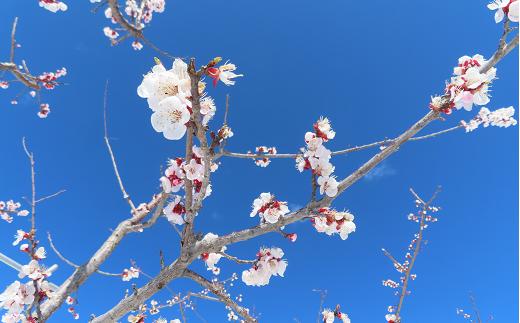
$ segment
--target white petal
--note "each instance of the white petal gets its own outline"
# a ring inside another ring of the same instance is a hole
[[[513,22],[519,22],[519,1],[514,1],[516,2],[511,3],[509,7],[509,9],[508,18]]]
[[[494,19],[495,17],[495,22],[498,23],[502,21],[504,17],[504,13],[502,9],[498,9],[495,14]]]
[[[164,137],[167,139],[172,140],[176,140],[181,139],[184,135],[187,129],[185,125],[177,124],[175,125],[170,125],[165,128],[163,132]]]
[[[166,116],[163,114],[159,112],[154,112],[151,116],[151,120],[152,126],[156,132],[162,132],[164,129],[167,122],[166,121]]]

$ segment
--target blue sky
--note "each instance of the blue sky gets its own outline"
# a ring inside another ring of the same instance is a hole
[[[165,13],[156,16],[146,31],[148,38],[177,57],[196,57],[200,63],[219,55],[236,63],[244,76],[235,87],[218,86],[210,91],[220,109],[211,126],[220,126],[226,93],[231,95],[229,122],[235,134],[228,144],[230,150],[244,152],[260,145],[276,146],[279,152],[293,152],[303,145],[303,135],[321,114],[330,118],[338,136],[327,147],[337,149],[395,136],[425,114],[430,96],[441,92],[459,56],[480,53],[487,57],[496,49],[501,30],[483,1],[271,1],[169,1]],[[279,246],[285,251],[289,264],[285,278],[274,277],[268,287],[247,288],[239,281],[231,290],[234,295],[244,294],[244,304],[260,314],[263,322],[315,322],[320,298],[311,289],[328,289],[325,306],[340,304],[355,322],[383,322],[387,306],[397,302],[392,290],[381,285],[382,279],[398,277],[380,250],[382,246],[401,258],[416,228],[405,216],[415,208],[407,188],[411,187],[427,198],[439,184],[444,188],[436,203],[443,208],[439,222],[427,229],[428,242],[415,267],[418,278],[411,285],[412,295],[406,299],[402,315],[409,322],[456,322],[455,307],[469,308],[468,295],[472,290],[483,314],[493,314],[497,322],[518,322],[518,128],[486,128],[466,135],[462,130],[431,140],[406,144],[369,177],[356,183],[335,202],[335,208],[352,210],[356,217],[357,231],[346,241],[316,233],[309,223],[298,223],[289,228],[300,236],[293,245],[275,233],[229,247],[229,253],[250,259],[261,246]],[[35,106],[26,93],[18,106],[8,104],[19,88],[0,92],[3,155],[0,162],[0,199],[19,199],[30,194],[29,170],[20,141],[24,135],[37,158],[37,191],[42,196],[64,188],[68,192],[40,205],[37,223],[41,240],[49,230],[63,253],[78,264],[86,260],[128,213],[115,179],[103,141],[102,106],[104,81],[109,79],[109,125],[112,142],[126,186],[135,201],[147,201],[157,189],[161,167],[168,158],[182,155],[183,143],[168,141],[152,130],[146,101],[138,97],[135,90],[157,54],[147,48],[135,53],[128,42],[111,48],[101,29],[108,24],[102,13],[92,14],[90,2],[69,0],[69,11],[55,15],[38,7],[36,1],[3,0],[0,18],[0,58],[7,60],[11,20],[19,15],[17,59],[25,59],[34,73],[68,67],[67,84],[43,96],[53,109],[47,120],[38,119]],[[221,234],[255,225],[259,221],[248,216],[253,199],[263,192],[271,192],[294,207],[306,204],[310,191],[308,175],[297,173],[292,160],[276,160],[266,169],[258,168],[249,160],[224,159],[213,179],[213,192],[197,219],[197,230]],[[143,270],[152,275],[158,272],[160,248],[171,262],[178,253],[178,239],[163,218],[151,230],[129,236],[101,268],[118,273],[134,258]],[[131,285],[110,277],[92,276],[77,295],[82,322],[92,313],[99,314],[113,306]],[[518,49],[498,65],[498,77],[493,86],[491,109],[518,104]],[[21,262],[27,261],[10,243],[16,228],[29,226],[24,218],[12,224],[0,223],[0,250]],[[334,158],[337,176],[345,177],[376,152],[366,151]],[[225,322],[225,311],[221,304],[197,300],[197,312],[209,322]],[[476,114],[460,111],[428,127],[424,133],[449,127]],[[59,283],[72,271],[51,253],[47,263],[61,265],[51,281]],[[0,287],[16,279],[15,272],[0,265]],[[223,277],[247,269],[221,260]],[[169,285],[176,291],[194,290],[192,283],[180,280]],[[51,322],[68,322],[72,317],[62,308]],[[179,317],[177,309],[162,313],[169,318]],[[189,322],[202,321],[194,312],[188,312]],[[210,278],[200,262],[192,267]],[[141,278],[135,282],[142,286],[147,279]],[[155,298],[164,301],[166,293]]]

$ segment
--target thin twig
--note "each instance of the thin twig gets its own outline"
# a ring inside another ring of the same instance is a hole
[[[22,139],[22,145],[25,152],[29,160],[31,173],[31,202],[30,200],[31,208],[31,226],[30,237],[29,239],[31,243],[30,246],[30,255],[33,260],[34,258],[38,242],[36,238],[36,192],[35,169],[35,165],[34,154],[28,150],[25,138],[24,136]],[[35,289],[34,296],[34,300],[29,308],[28,312],[30,315],[35,306],[37,315],[38,321],[40,321],[42,316],[41,312],[40,303],[40,289],[36,281],[32,281]]]
[[[239,153],[231,152],[227,151],[223,151],[215,155],[214,160],[222,156],[240,158],[250,158],[254,159],[259,158],[287,158],[294,159],[302,155],[301,153],[291,153],[269,154],[261,154]],[[392,144],[397,139],[388,139],[344,149],[331,152],[332,156],[342,155],[351,153],[371,148],[384,146]],[[409,141],[417,141],[435,137],[443,134],[465,127],[462,125],[457,125],[440,131],[425,135],[410,138]]]
[[[11,37],[10,57],[10,62],[13,63],[14,63],[14,57],[15,53],[16,41],[15,37],[18,20],[18,17],[15,17],[12,28]]]
[[[226,125],[227,125],[227,122],[229,110],[229,101],[230,97],[229,94],[226,94],[226,100],[225,111],[223,124]]]
[[[122,193],[124,198],[128,203],[131,209],[132,214],[136,215],[137,213],[135,206],[132,200],[129,195],[126,191],[119,173],[116,161],[109,139],[108,135],[107,122],[107,108],[108,86],[108,79],[106,82],[104,96],[104,134],[104,138],[108,151],[110,155],[114,171]]]
[[[217,252],[225,258],[235,262],[238,264],[253,264],[257,261],[255,260],[246,260],[240,259],[236,257],[230,255],[224,252]]]
[[[257,322],[256,318],[251,317],[247,309],[237,304],[227,295],[223,289],[222,285],[215,282],[212,282],[192,271],[187,269],[184,274],[184,276],[193,280],[209,290],[221,300],[225,304],[230,307],[240,315],[244,318],[244,322],[253,323]]]
[[[402,264],[397,261],[386,249],[382,248],[382,250],[385,256],[387,256],[392,262],[397,269],[404,271],[405,269]]]
[[[314,289],[311,291],[318,292],[320,295],[320,302],[318,314],[317,318],[316,323],[321,323],[324,321],[320,318],[322,317],[323,307],[324,302],[327,295],[327,290],[324,290]]]
[[[59,191],[50,195],[40,198],[35,201],[35,203],[39,203],[57,196],[67,191],[64,189],[63,189]]]
[[[482,323],[482,318],[481,320],[480,312],[476,304],[476,301],[474,296],[471,292],[469,297],[472,307],[472,308],[476,316],[477,322],[478,323]]]
[[[408,284],[409,284],[411,272],[415,263],[421,247],[425,226],[425,216],[427,212],[431,202],[435,199],[440,191],[440,187],[438,187],[428,202],[424,202],[414,190],[410,187],[410,191],[415,198],[422,204],[422,208],[420,220],[419,225],[419,232],[418,232],[412,257],[410,263],[407,267],[405,274],[397,308],[395,313],[397,322],[401,322],[400,314],[403,306],[404,298],[406,297]]]

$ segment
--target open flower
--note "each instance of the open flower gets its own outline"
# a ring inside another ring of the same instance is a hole
[[[42,278],[44,278],[50,275],[50,273],[48,272],[44,272],[40,267],[37,261],[35,260],[31,260],[28,265],[24,265],[20,268],[19,277],[19,278],[23,278],[26,276],[33,280],[38,280]]]
[[[164,209],[163,212],[166,217],[168,221],[174,224],[181,225],[185,223],[183,216],[186,212],[186,210],[182,202],[181,201],[181,196],[175,195],[174,197]]]
[[[320,187],[320,194],[324,195],[324,192],[327,196],[332,197],[336,196],[338,192],[338,183],[336,179],[332,176],[320,176],[317,181],[317,182]]]
[[[256,214],[260,215],[261,219],[269,223],[274,223],[278,222],[279,218],[289,212],[286,202],[277,201],[273,195],[269,193],[261,193],[259,197],[253,201],[253,209],[250,215],[253,218]]]
[[[331,140],[335,137],[335,133],[332,129],[329,121],[328,118],[320,117],[320,118],[313,126],[316,132],[316,135],[320,138],[321,138],[325,141]]]
[[[183,158],[176,158],[169,161],[170,166],[165,170],[165,175],[160,178],[161,185],[165,193],[178,192],[184,184],[184,171],[182,167],[184,163]]]
[[[171,140],[177,140],[183,137],[187,129],[185,124],[190,120],[190,113],[186,105],[179,100],[179,98],[172,96],[161,101],[156,111],[151,115],[151,122],[155,131],[162,132],[165,138]]]
[[[471,120],[469,122],[461,121],[461,125],[465,128],[466,132],[470,132],[478,128],[482,124],[484,128],[490,126],[502,127],[506,128],[510,126],[514,126],[517,124],[517,120],[513,117],[516,110],[511,106],[510,107],[498,109],[494,111],[490,111],[487,107],[482,107],[478,114]]]
[[[106,37],[113,40],[119,37],[119,33],[111,28],[107,26],[108,27],[104,27],[103,31]]]
[[[319,209],[319,214],[311,219],[311,221],[317,232],[324,233],[328,235],[339,234],[342,240],[346,240],[350,234],[356,230],[356,226],[354,222],[354,215],[347,211],[339,212],[333,209],[325,208]]]
[[[39,0],[39,5],[45,9],[55,13],[59,11],[66,11],[68,8],[66,4],[60,1],[54,0]]]
[[[397,322],[397,318],[395,314],[389,314],[385,315],[385,318],[388,323],[395,323]]]
[[[139,278],[139,269],[132,267],[128,268],[130,269],[124,269],[122,274],[121,274],[123,282],[124,281],[130,281],[131,279],[135,279]]]
[[[202,181],[204,174],[204,166],[200,163],[198,163],[195,159],[191,159],[189,164],[184,165],[183,168],[186,174],[186,178],[190,180],[191,181],[197,180]]]
[[[504,18],[507,14],[508,19],[513,22],[519,22],[519,0],[495,0],[487,5],[488,9],[492,10],[496,10],[494,18],[496,23],[501,22]]]
[[[202,253],[201,258],[205,263],[207,267],[207,271],[208,270],[212,271],[214,275],[219,275],[220,273],[220,268],[216,266],[216,265],[223,256],[221,253]],[[221,252],[223,252],[227,249],[224,245],[224,247],[222,247]]]
[[[179,96],[180,99],[184,100],[189,94],[190,86],[185,83],[190,80],[185,78],[182,62],[181,60],[175,60],[173,68],[171,70],[167,70],[162,64],[158,64],[153,67],[151,72],[145,75],[142,82],[137,89],[138,95],[143,98],[146,98],[150,108],[155,111],[159,107],[159,103],[165,99],[174,96]]]
[[[261,248],[257,255],[257,259],[251,269],[242,272],[242,280],[246,285],[255,286],[263,286],[269,283],[271,276],[283,276],[288,264],[286,260],[282,259],[284,252],[279,248]]]
[[[234,64],[226,62],[227,63],[217,68],[215,67],[211,67],[207,69],[207,73],[213,80],[213,84],[215,87],[220,79],[225,85],[234,85],[235,83],[234,78],[244,76],[241,74],[235,74],[236,67]]]
[[[212,119],[215,114],[216,110],[216,107],[213,98],[212,98],[208,96],[204,96],[200,101],[200,112],[203,117],[202,123],[206,126],[211,119]]]

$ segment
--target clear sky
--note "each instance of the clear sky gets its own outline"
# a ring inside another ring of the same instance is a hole
[[[502,25],[496,25],[485,1],[464,0],[412,1],[167,1],[165,13],[156,15],[146,31],[148,38],[177,57],[196,57],[200,63],[219,55],[234,62],[245,75],[233,88],[220,85],[211,91],[219,109],[211,127],[220,126],[226,93],[231,95],[229,122],[235,134],[228,144],[230,150],[244,152],[259,145],[276,146],[279,152],[294,152],[304,144],[303,136],[321,114],[330,118],[338,136],[327,147],[337,149],[398,135],[427,112],[430,95],[441,93],[459,56],[481,53],[488,58],[496,48]],[[443,208],[439,221],[426,232],[428,242],[417,262],[411,296],[406,299],[402,314],[407,322],[461,322],[454,312],[457,307],[469,308],[468,295],[472,290],[483,314],[493,314],[497,322],[518,322],[518,128],[486,128],[466,135],[463,130],[430,140],[406,144],[369,178],[361,180],[335,201],[335,208],[352,210],[358,230],[345,241],[317,233],[307,221],[287,228],[300,236],[294,245],[275,233],[229,247],[229,253],[251,259],[261,246],[280,246],[289,262],[285,278],[274,277],[268,286],[249,288],[239,281],[231,290],[233,295],[244,294],[243,304],[254,310],[264,322],[315,322],[320,299],[313,289],[328,289],[325,306],[340,304],[354,322],[383,322],[387,307],[397,302],[392,290],[381,285],[382,279],[399,277],[381,251],[382,246],[401,258],[417,227],[405,218],[414,208],[409,186],[427,198],[439,184],[444,187],[436,203]],[[17,59],[25,59],[34,73],[67,67],[66,85],[43,95],[53,109],[48,119],[38,119],[34,101],[25,93],[17,106],[8,104],[20,88],[0,92],[2,155],[0,162],[0,199],[19,199],[30,194],[29,168],[20,143],[24,135],[37,158],[37,193],[43,196],[64,188],[68,192],[39,206],[37,231],[46,246],[45,232],[51,231],[62,253],[79,264],[86,260],[129,212],[121,197],[103,141],[102,106],[104,83],[109,80],[109,126],[115,152],[127,189],[136,201],[147,201],[158,189],[158,178],[167,158],[181,155],[184,143],[166,140],[151,128],[146,101],[138,97],[135,90],[153,63],[154,52],[147,48],[135,53],[128,42],[112,48],[101,29],[108,24],[102,12],[93,15],[89,1],[69,0],[69,11],[55,15],[38,7],[37,1],[3,0],[0,12],[0,60],[8,59],[10,25],[15,16],[19,16]],[[272,192],[295,208],[307,203],[310,191],[308,174],[297,173],[292,160],[276,160],[266,169],[256,167],[251,160],[222,159],[222,165],[213,178],[213,192],[197,219],[197,231],[222,234],[258,224],[258,219],[249,217],[251,202],[262,192]],[[159,249],[170,262],[178,253],[178,237],[164,218],[144,233],[129,235],[101,269],[117,272],[129,267],[129,259],[135,259],[143,271],[154,276],[159,270]],[[101,314],[115,304],[132,284],[113,278],[93,275],[78,293],[80,320],[85,323],[90,313]],[[498,65],[498,80],[494,81],[490,110],[518,104],[518,49]],[[18,218],[14,224],[0,223],[0,250],[22,263],[28,260],[10,245],[16,229],[29,227],[27,220]],[[368,151],[332,158],[339,178],[348,175],[377,151]],[[226,312],[221,304],[198,300],[196,312],[208,322],[224,322]],[[457,112],[427,128],[424,133],[450,127],[473,117],[475,112]],[[73,271],[50,251],[47,264],[60,264],[51,281],[58,284]],[[0,287],[16,280],[16,273],[0,264]],[[247,268],[221,260],[223,279]],[[176,291],[195,290],[193,284],[179,279],[169,286]],[[73,319],[63,308],[50,322],[67,322]],[[168,318],[180,317],[177,308],[161,313]],[[192,267],[210,278],[200,260]],[[188,310],[189,322],[204,321]],[[146,283],[146,278],[138,278],[138,287]],[[165,300],[166,292],[155,299]]]

